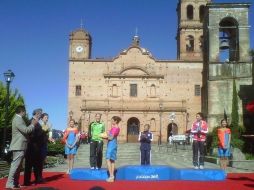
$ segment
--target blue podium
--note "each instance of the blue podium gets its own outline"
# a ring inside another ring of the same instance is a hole
[[[116,175],[116,179],[119,180],[137,180],[141,181],[162,180],[167,180],[172,179],[172,175],[174,175],[175,171],[174,172],[175,169],[171,167],[165,166],[135,166],[129,165],[131,166],[125,166],[118,168]]]
[[[217,169],[207,169],[201,170],[189,169],[183,168],[185,169],[174,168],[174,167],[159,165],[149,166],[131,165],[119,167],[116,172],[116,177],[115,175],[116,180],[121,180],[144,181],[151,181],[174,180],[180,180],[203,181],[222,181],[226,179],[226,174],[223,170]],[[101,180],[105,181],[108,177],[108,173],[106,169],[94,170],[89,169],[91,168],[74,168],[70,174],[70,178],[74,180]]]
[[[105,181],[108,177],[107,169],[93,170],[92,170],[89,168],[74,168],[70,173],[70,178],[74,180],[101,180]]]

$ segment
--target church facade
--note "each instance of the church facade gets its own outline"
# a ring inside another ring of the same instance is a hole
[[[201,0],[197,1],[185,0],[179,0],[177,7],[178,18],[177,43],[177,60],[161,60],[152,56],[152,53],[140,45],[140,40],[138,36],[134,36],[129,46],[112,59],[95,59],[91,58],[92,44],[92,38],[90,34],[82,28],[75,31],[70,34],[69,52],[69,75],[68,106],[69,118],[72,118],[79,122],[82,131],[87,131],[90,122],[92,122],[96,113],[102,113],[102,120],[106,125],[109,130],[112,116],[117,115],[122,118],[121,127],[121,132],[118,139],[121,142],[137,142],[139,132],[142,131],[145,124],[150,124],[150,129],[154,135],[154,142],[167,142],[168,138],[171,133],[176,134],[184,134],[189,130],[197,112],[202,110],[202,101],[201,94],[204,89],[203,85],[204,81],[203,71],[204,67],[203,56],[203,47],[204,43],[203,30],[203,23],[205,19],[206,4],[210,2],[209,0]]]

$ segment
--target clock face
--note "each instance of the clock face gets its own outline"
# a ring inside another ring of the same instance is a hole
[[[76,49],[77,52],[79,53],[83,51],[85,49],[81,46],[77,46]]]

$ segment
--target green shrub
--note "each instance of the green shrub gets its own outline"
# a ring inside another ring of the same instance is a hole
[[[244,141],[237,136],[232,134],[231,140],[231,144],[233,147],[234,148],[238,148],[242,151],[243,151]]]
[[[239,112],[238,101],[238,94],[237,92],[235,79],[234,78],[233,82],[232,107],[231,118],[232,118],[230,126],[232,136],[231,137],[231,145],[235,148],[239,148],[242,152],[243,150],[244,141],[240,138],[242,134],[243,132],[244,134],[245,129],[244,127],[239,125],[239,115],[238,110]]]
[[[54,156],[55,155],[62,154],[63,156],[64,152],[64,144],[63,144],[59,141],[61,140],[57,141],[54,143],[48,143],[48,155]]]
[[[245,154],[246,160],[254,160],[254,155],[249,153],[247,153]]]
[[[208,154],[211,155],[212,155],[212,153],[213,149],[218,147],[218,142],[217,131],[218,127],[214,127],[216,128],[213,128],[212,132],[210,132],[207,134],[206,145],[206,149]]]

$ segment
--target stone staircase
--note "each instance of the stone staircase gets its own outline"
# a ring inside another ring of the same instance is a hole
[[[192,167],[192,151],[190,146],[181,147],[183,146],[178,146],[177,150],[172,146],[163,145],[159,146],[157,144],[153,144],[151,153],[152,155],[152,165],[168,165],[179,168],[184,167]],[[117,167],[128,165],[140,165],[140,154],[139,143],[124,143],[122,144],[118,144],[118,148],[117,159],[116,163]],[[89,154],[90,148],[89,144],[82,144],[79,148],[76,158],[75,163],[75,167],[89,167]],[[105,157],[106,145],[104,143],[103,154],[104,158],[103,159],[103,163],[102,167],[106,167]]]
[[[151,155],[152,153],[151,165],[164,165],[171,166],[177,168],[193,168],[192,161],[192,149],[191,145],[182,146],[184,145],[178,145],[177,148],[171,145],[163,144],[159,146],[156,144],[152,144],[152,148]],[[118,143],[118,151],[117,155],[116,168],[123,166],[130,165],[140,165],[140,154],[139,143]],[[74,168],[90,168],[89,160],[90,154],[90,144],[81,144],[75,157]],[[62,164],[56,167],[48,168],[44,169],[44,171],[65,172],[67,169],[67,164]],[[205,168],[219,169],[219,165],[209,162],[205,162]],[[240,172],[241,173],[246,172],[246,170],[240,170],[237,168],[233,168],[229,167],[226,171],[234,173]],[[102,168],[107,168],[106,163],[105,156],[106,148],[106,144],[104,144],[103,153],[103,161]]]
[[[117,161],[117,166],[130,165],[136,165],[140,163],[140,159],[139,144],[135,143],[128,143],[124,144],[118,144]],[[79,148],[77,153],[75,163],[75,167],[90,167],[89,163],[90,149],[90,145],[88,144],[82,144]],[[102,167],[106,167],[105,155],[106,149],[106,144],[104,144],[103,151],[103,163]]]
[[[163,144],[159,146],[155,145],[152,151],[152,164],[157,165],[167,165],[178,168],[191,168],[193,167],[192,162],[192,149],[190,145],[184,145],[186,146],[180,145],[175,146],[173,145]]]

